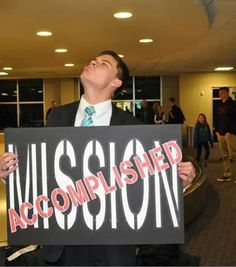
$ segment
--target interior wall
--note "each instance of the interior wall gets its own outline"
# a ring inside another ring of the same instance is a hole
[[[58,104],[59,106],[61,103],[60,89],[61,85],[61,79],[44,79],[44,96],[45,108],[44,113],[46,118],[46,114],[47,110],[51,107],[51,102],[55,100]]]
[[[44,79],[44,89],[45,95],[44,93],[45,103],[45,117],[47,111],[50,107],[51,105],[51,101],[55,100],[58,104],[58,105],[62,105],[70,103],[75,101],[79,99],[78,84],[78,79],[76,78],[58,78],[56,79]]]
[[[236,86],[236,77],[235,73],[196,73],[194,74],[186,74],[180,75],[179,79],[180,95],[180,105],[185,115],[186,119],[185,125],[195,125],[197,118],[199,113],[204,113],[208,120],[210,127],[212,128],[213,107],[212,106],[212,87],[218,87],[227,86],[231,87]]]
[[[61,105],[67,104],[72,102],[76,100],[76,90],[74,80],[74,78],[65,78],[67,79],[62,79],[61,82],[60,92],[61,98]]]

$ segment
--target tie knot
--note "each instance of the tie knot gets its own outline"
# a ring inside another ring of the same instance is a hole
[[[95,110],[93,106],[87,106],[85,109],[85,113],[90,116],[92,116],[95,112]]]

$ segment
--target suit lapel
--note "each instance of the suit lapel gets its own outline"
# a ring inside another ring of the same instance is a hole
[[[67,124],[68,122],[68,126],[74,126],[77,113],[77,112],[79,105],[80,102],[78,101],[79,102],[75,102],[74,105],[71,106],[70,111],[69,113],[68,111],[68,117],[66,119]]]

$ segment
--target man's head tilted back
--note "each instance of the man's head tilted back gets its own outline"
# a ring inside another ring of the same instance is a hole
[[[122,83],[121,87],[125,87],[124,86],[128,80],[130,74],[129,71],[128,67],[124,61],[122,59],[116,52],[107,50],[108,51],[103,51],[98,55],[109,55],[115,59],[117,63],[117,69],[118,73],[117,77],[122,81]]]
[[[119,88],[123,87],[127,81],[129,77],[129,71],[127,66],[124,62],[115,52],[111,51],[103,51],[86,66],[84,68],[82,73],[80,77],[85,90],[85,94],[90,93],[91,96],[91,91],[95,92],[93,93],[99,92],[105,96],[105,98],[112,96],[115,91]]]

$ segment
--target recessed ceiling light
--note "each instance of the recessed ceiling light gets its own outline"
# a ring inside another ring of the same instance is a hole
[[[112,15],[116,18],[123,19],[124,19],[132,17],[132,13],[128,12],[118,12]]]
[[[10,67],[3,67],[3,70],[12,70],[14,68]]]
[[[72,63],[67,63],[63,65],[66,67],[73,67],[75,65]]]
[[[58,48],[60,49],[55,49],[55,52],[60,53],[66,53],[68,50],[64,48]]]
[[[48,31],[40,31],[36,33],[38,36],[45,37],[53,35],[52,34],[52,32]]]
[[[125,56],[121,54],[117,55],[121,58],[123,58]]]
[[[234,67],[218,67],[213,70],[217,71],[228,71],[234,69]]]
[[[140,39],[139,42],[142,43],[149,43],[153,42],[153,39],[147,38],[143,39]]]
[[[2,76],[5,76],[9,74],[6,72],[0,72],[1,77]]]

